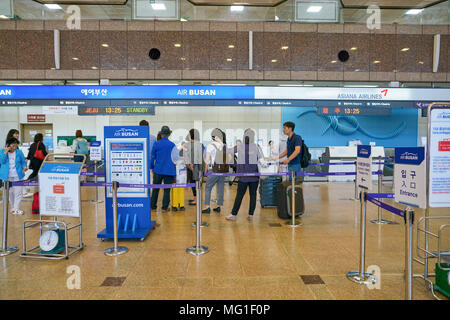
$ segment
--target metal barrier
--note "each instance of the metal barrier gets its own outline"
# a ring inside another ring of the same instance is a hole
[[[113,197],[113,217],[114,247],[104,250],[104,254],[108,256],[117,256],[125,253],[128,252],[128,248],[127,248],[123,246],[118,246],[118,234],[117,213],[117,203],[118,205],[117,196],[117,192],[119,187],[119,183],[117,181],[113,181],[112,183]]]
[[[193,246],[186,249],[186,252],[191,254],[194,255],[202,255],[209,252],[209,248],[201,245],[201,233],[202,221],[201,198],[202,200],[201,193],[201,182],[202,180],[201,175],[199,181],[196,181],[196,222],[192,223],[195,224],[196,228],[196,244]]]
[[[0,179],[0,186],[3,186],[3,228],[2,243],[2,247],[0,250],[0,257],[6,256],[16,252],[18,251],[18,247],[8,247],[7,244],[8,221],[8,205],[10,182],[8,181],[1,181]]]
[[[380,224],[397,224],[396,222],[382,218],[382,207],[380,206],[378,206],[378,218],[376,219],[371,219],[370,221],[371,223]],[[381,168],[381,157],[378,158],[379,162],[378,173],[378,194],[380,194],[384,191],[382,191],[383,179],[383,172]]]
[[[389,205],[378,200],[380,198],[390,198],[385,194],[370,194],[365,191],[360,194],[361,207],[360,208],[361,213],[360,232],[360,267],[359,271],[351,271],[347,273],[347,278],[353,282],[366,285],[376,284],[377,280],[375,275],[365,272],[365,255],[366,233],[366,203],[368,201],[386,210],[403,218],[405,222],[405,293],[405,300],[412,300],[413,291],[412,290],[412,267],[413,257],[412,253],[414,216],[414,211],[408,207],[406,209],[402,210]]]

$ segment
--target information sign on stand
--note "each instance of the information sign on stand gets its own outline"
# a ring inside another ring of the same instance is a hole
[[[44,163],[39,173],[39,199],[40,197],[39,207],[41,216],[80,217],[81,208],[80,207],[80,174],[82,163]]]
[[[372,188],[372,151],[370,145],[357,145],[357,154],[356,175],[357,185],[362,188],[370,191]]]
[[[428,151],[428,182],[429,186],[428,191],[428,199],[430,207],[450,207],[450,104],[448,105],[432,105],[429,109],[429,130]]]
[[[106,182],[109,183],[115,181],[119,182],[117,210],[118,216],[118,238],[129,239],[139,239],[143,240],[154,227],[156,221],[151,221],[150,202],[150,190],[145,188],[131,188],[121,187],[120,184],[149,184],[150,173],[148,164],[149,128],[145,126],[111,126],[104,128],[104,138],[105,166]],[[112,187],[105,188],[106,228],[97,235],[98,238],[113,238],[113,210]]]
[[[90,144],[89,156],[91,161],[101,161],[102,159],[101,146],[101,142],[99,141],[91,141]]]
[[[415,207],[426,208],[426,172],[425,149],[424,147],[419,147],[415,148],[395,148],[395,167],[394,171],[395,201],[399,203]]]

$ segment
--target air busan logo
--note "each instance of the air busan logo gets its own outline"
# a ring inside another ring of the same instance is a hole
[[[436,118],[441,119],[450,119],[450,113],[446,112],[442,112],[436,116],[438,117]]]
[[[188,89],[181,89],[177,91],[177,96],[215,96],[216,94],[216,90],[214,89]]]
[[[361,155],[368,155],[369,153],[370,152],[366,149],[360,149],[359,152]]]
[[[416,162],[419,158],[418,154],[415,153],[405,152],[404,153],[400,155],[400,159],[403,160],[416,160]]]
[[[11,96],[12,94],[12,90],[10,89],[3,89],[1,90],[0,91],[0,96]]]
[[[115,131],[114,136],[116,137],[120,136],[125,137],[136,137],[140,134],[138,134],[138,130],[128,129],[122,128],[122,129]]]
[[[53,172],[58,172],[65,173],[70,171],[70,169],[66,167],[61,166],[57,166],[53,168],[52,171]]]

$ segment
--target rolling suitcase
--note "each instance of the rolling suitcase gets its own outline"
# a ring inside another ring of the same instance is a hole
[[[262,208],[273,208],[277,207],[277,187],[282,181],[281,177],[277,176],[270,176],[265,179],[260,179],[260,186],[259,190],[260,196],[260,203]]]
[[[278,185],[277,192],[277,201],[278,199],[277,208],[277,214],[280,219],[288,219],[292,217],[292,185],[290,181],[286,181]],[[304,205],[303,190],[300,185],[295,185],[295,217],[301,216],[304,212]]]

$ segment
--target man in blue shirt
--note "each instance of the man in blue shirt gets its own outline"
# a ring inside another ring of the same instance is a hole
[[[287,157],[282,163],[288,165],[288,171],[301,172],[301,155],[302,137],[294,133],[295,125],[293,122],[287,122],[283,124],[283,133],[288,136],[287,145],[287,149],[282,153],[278,157],[279,160],[287,155]]]
[[[160,131],[162,138],[154,143],[151,153],[150,167],[153,178],[153,184],[173,184],[176,178],[176,170],[175,163],[178,157],[178,151],[174,143],[168,140],[168,138],[172,132],[167,126],[163,126]],[[164,193],[162,211],[164,213],[168,211],[170,200],[170,189],[164,189]],[[159,189],[153,189],[151,197],[151,209],[156,211],[159,192]]]

